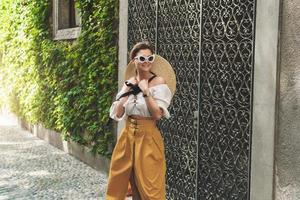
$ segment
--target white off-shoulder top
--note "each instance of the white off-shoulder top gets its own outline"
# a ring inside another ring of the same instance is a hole
[[[119,119],[116,115],[116,105],[118,101],[113,102],[113,103],[110,108],[110,117],[115,120],[120,121],[127,117],[131,115],[137,115],[145,117],[151,117],[151,114],[147,107],[146,102],[143,96],[142,92],[138,93],[135,99],[134,95],[129,95],[128,99],[124,104],[125,111],[123,115]],[[170,117],[170,114],[167,108],[170,104],[172,98],[172,94],[167,84],[157,84],[157,85],[150,87],[149,86],[150,95],[154,98],[158,105],[163,111],[163,117],[168,118]],[[116,98],[117,100],[122,94],[126,92],[122,90],[121,91],[117,93]]]

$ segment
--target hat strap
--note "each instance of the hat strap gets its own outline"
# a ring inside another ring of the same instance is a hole
[[[154,75],[148,79],[148,83],[152,81],[156,76],[156,74],[155,74],[152,72],[150,72]]]

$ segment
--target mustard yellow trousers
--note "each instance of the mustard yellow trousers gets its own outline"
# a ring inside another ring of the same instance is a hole
[[[124,200],[127,192],[130,176],[133,175],[134,180],[142,200],[165,200],[166,198],[165,180],[166,168],[166,164],[164,150],[164,144],[163,139],[154,121],[150,120],[136,120],[131,118],[127,118],[126,125],[118,139],[112,155],[107,188],[106,193],[106,200]]]

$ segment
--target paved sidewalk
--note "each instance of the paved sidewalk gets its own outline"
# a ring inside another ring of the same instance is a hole
[[[0,123],[0,200],[17,199],[65,199],[79,200],[82,199],[104,199],[104,194],[106,187],[107,176],[97,171],[66,153],[50,145],[44,141],[37,138],[27,131],[21,129],[14,125],[4,125]]]

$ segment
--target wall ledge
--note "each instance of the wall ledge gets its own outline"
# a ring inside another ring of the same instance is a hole
[[[29,131],[34,135],[39,138],[45,141],[55,147],[73,156],[77,159],[85,163],[94,169],[108,175],[110,164],[110,159],[106,158],[103,156],[99,155],[95,155],[95,156],[90,152],[90,148],[81,145],[75,142],[71,141],[65,141],[60,137],[60,133],[57,132],[49,129],[47,129],[40,124],[30,124],[19,118],[17,118],[18,120],[18,124],[20,127]]]

